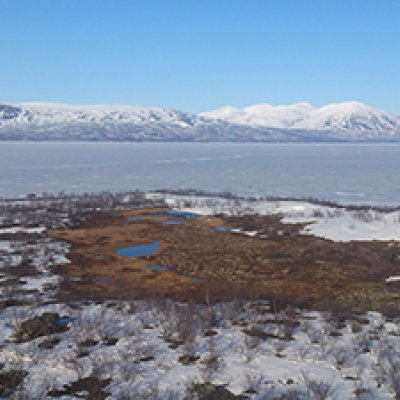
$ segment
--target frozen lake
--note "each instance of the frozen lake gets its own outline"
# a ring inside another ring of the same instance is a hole
[[[21,196],[31,192],[39,194],[43,192],[76,192],[110,190],[115,191],[122,190],[172,188],[194,188],[212,191],[227,191],[247,195],[309,196],[338,201],[344,203],[362,203],[396,205],[400,204],[400,145],[396,144],[238,144],[146,143],[38,143],[0,142],[0,196]]]

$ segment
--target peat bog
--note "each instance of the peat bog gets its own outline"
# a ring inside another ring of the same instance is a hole
[[[86,221],[80,228],[55,230],[50,235],[72,244],[69,256],[72,263],[59,268],[64,277],[59,295],[80,299],[136,298],[161,295],[187,299],[218,301],[238,296],[257,296],[319,309],[329,308],[338,303],[362,311],[373,308],[381,310],[398,307],[399,295],[397,285],[387,285],[384,280],[399,268],[398,249],[392,242],[336,242],[300,233],[307,224],[283,224],[280,215],[247,215],[234,217],[212,216],[203,216],[166,209],[137,209],[110,213],[106,216]],[[245,232],[258,232],[249,237]]]

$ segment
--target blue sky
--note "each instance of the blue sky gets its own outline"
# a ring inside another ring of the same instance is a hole
[[[400,0],[82,0],[0,0],[0,100],[14,102],[38,100],[77,103],[120,103],[162,106],[198,112],[229,104],[240,107],[261,102],[280,104],[307,101],[317,106],[336,101],[358,100],[400,115]]]

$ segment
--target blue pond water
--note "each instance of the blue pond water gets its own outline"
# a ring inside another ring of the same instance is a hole
[[[160,216],[169,216],[181,218],[186,219],[195,219],[200,217],[200,215],[192,213],[182,211],[172,210],[167,210],[165,211],[153,213],[153,215]]]
[[[146,244],[127,247],[118,249],[115,254],[118,256],[133,257],[147,256],[152,254],[160,247],[160,243],[158,241],[154,241],[150,244]]]
[[[58,319],[57,324],[62,328],[67,327],[69,323],[74,321],[78,318],[67,316],[62,316]]]
[[[220,232],[232,232],[232,229],[224,226],[218,226],[213,229]]]
[[[161,221],[159,222],[170,225],[181,225],[182,223],[182,222],[174,220],[168,220],[170,219]]]
[[[158,265],[156,264],[154,265],[149,265],[148,268],[149,269],[152,271],[173,271],[173,269],[162,265]]]

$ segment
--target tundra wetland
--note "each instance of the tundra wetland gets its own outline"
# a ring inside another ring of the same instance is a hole
[[[400,300],[398,285],[388,285],[384,279],[396,272],[400,267],[399,246],[393,241],[364,241],[338,242],[301,233],[307,224],[290,224],[282,222],[282,215],[202,216],[195,218],[170,217],[167,208],[157,208],[116,211],[101,219],[98,215],[77,228],[50,231],[50,235],[71,245],[69,256],[71,263],[58,267],[64,278],[59,295],[82,299],[138,298],[142,296],[163,295],[180,298],[202,300],[206,291],[211,300],[225,300],[230,297],[252,295],[271,299],[275,298],[302,306],[321,309],[339,301],[351,308],[363,311],[371,309],[397,308]],[[117,256],[116,251],[121,248],[144,245],[157,242],[161,245],[152,254],[136,257]],[[151,270],[150,265],[166,266],[157,271]],[[178,222],[165,224],[165,220]]]
[[[180,400],[239,399],[258,400],[311,399],[400,399],[400,324],[399,316],[400,272],[399,209],[350,208],[332,203],[286,199],[239,198],[229,194],[136,192],[46,196],[0,200],[0,397],[14,399],[49,399],[56,398]],[[358,240],[372,233],[381,240]]]

